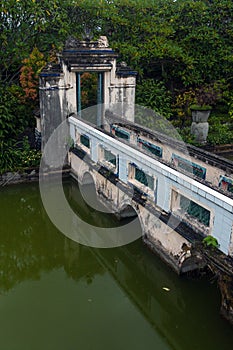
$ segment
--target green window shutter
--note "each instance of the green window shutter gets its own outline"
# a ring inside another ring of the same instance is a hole
[[[80,139],[81,144],[82,144],[88,148],[90,148],[90,141],[89,137],[83,134],[81,134]]]
[[[138,139],[138,143],[142,145],[142,149],[143,149],[150,152],[151,153],[161,158],[162,156],[162,148],[151,143],[143,139],[139,138]]]
[[[172,155],[172,160],[174,161],[178,168],[182,169],[187,172],[192,173],[196,176],[200,178],[205,179],[206,175],[206,168],[203,167],[186,159],[179,156],[175,154]]]
[[[187,198],[181,195],[180,198],[180,208],[181,208],[183,212],[187,212],[190,204],[190,200]]]
[[[146,174],[140,169],[136,167],[135,170],[135,179],[144,185],[148,187],[153,190],[154,188],[154,178],[151,176]]]
[[[207,226],[209,226],[210,222],[210,211],[206,209],[194,202],[183,196],[180,196],[180,207],[184,213],[185,212],[186,212],[191,216],[195,218],[201,223],[202,223]]]
[[[154,178],[152,176],[148,175],[145,176],[147,176],[148,186],[151,190],[154,190]]]
[[[116,166],[116,157],[111,151],[105,150],[104,150],[104,159],[109,162],[115,166]]]
[[[129,140],[130,136],[130,134],[124,130],[123,129],[115,128],[115,136],[116,136],[123,139],[128,140]]]

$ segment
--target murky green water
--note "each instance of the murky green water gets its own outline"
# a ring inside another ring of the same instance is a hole
[[[215,284],[211,284],[208,279],[194,280],[186,278],[179,278],[145,248],[139,240],[124,247],[112,249],[92,249],[78,244],[70,240],[57,231],[46,215],[41,203],[37,183],[0,188],[0,350],[7,350],[110,350],[178,349],[183,350],[230,349],[233,343],[233,329],[219,316],[220,296]],[[113,221],[113,218],[104,218],[87,207],[80,198],[79,193],[74,182],[65,183],[67,196],[82,216],[90,219],[98,224],[103,221]],[[169,291],[163,290],[165,286]]]

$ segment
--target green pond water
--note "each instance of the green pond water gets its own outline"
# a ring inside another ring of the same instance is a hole
[[[220,301],[220,294],[215,282],[206,277],[198,280],[190,277],[178,277],[143,245],[140,239],[123,247],[107,249],[99,249],[83,246],[69,239],[59,232],[50,221],[41,203],[38,184],[23,184],[0,188],[0,350],[141,350],[158,349],[203,350],[222,350],[231,348],[233,343],[233,328],[219,315]],[[75,211],[83,218],[97,225],[107,224],[116,225],[115,219],[111,215],[97,213],[83,202],[77,186],[73,180],[64,184],[66,195]]]

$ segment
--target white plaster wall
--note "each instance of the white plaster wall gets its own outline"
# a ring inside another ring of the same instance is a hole
[[[134,121],[134,111],[135,97],[136,77],[131,76],[127,77],[116,76],[116,60],[112,60],[112,69],[109,73],[105,73],[106,77],[105,83],[106,81],[105,98],[105,102],[110,110],[117,103],[117,111],[120,116],[130,121]]]
[[[150,221],[151,225],[150,226],[148,234],[150,237],[150,239],[154,240],[157,244],[159,244],[171,255],[178,258],[178,261],[182,256],[184,252],[182,248],[184,244],[188,247],[191,247],[191,244],[183,237],[160,220],[155,218],[150,217]]]
[[[172,151],[172,149],[168,147],[170,152],[171,152],[174,153],[179,156],[187,159],[192,162],[197,164],[205,168],[206,168],[206,180],[212,183],[213,185],[218,186],[219,182],[220,175],[224,175],[223,170],[220,169],[216,167],[212,166],[207,163],[193,157],[189,156],[187,158],[187,155],[182,153],[182,152],[173,149],[173,152]]]
[[[142,138],[149,142],[150,142],[163,149],[163,154],[162,158],[167,162],[171,162],[172,155],[173,153],[177,155],[203,167],[206,168],[206,180],[210,182],[214,185],[218,187],[220,176],[223,175],[229,176],[222,170],[196,158],[189,155],[190,154],[184,153],[172,147],[161,142],[156,141],[152,140],[148,137],[142,136]]]
[[[64,86],[69,87],[68,89],[67,87],[66,94],[67,106],[68,114],[73,113],[77,113],[77,109],[76,92],[76,73],[74,72],[69,72],[67,66],[63,63],[64,82]]]

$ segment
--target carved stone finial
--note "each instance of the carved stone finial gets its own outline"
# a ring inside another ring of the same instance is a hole
[[[127,63],[124,61],[123,61],[119,63],[120,67],[127,67]]]
[[[98,47],[109,47],[109,45],[108,40],[106,36],[100,36],[98,40]]]

